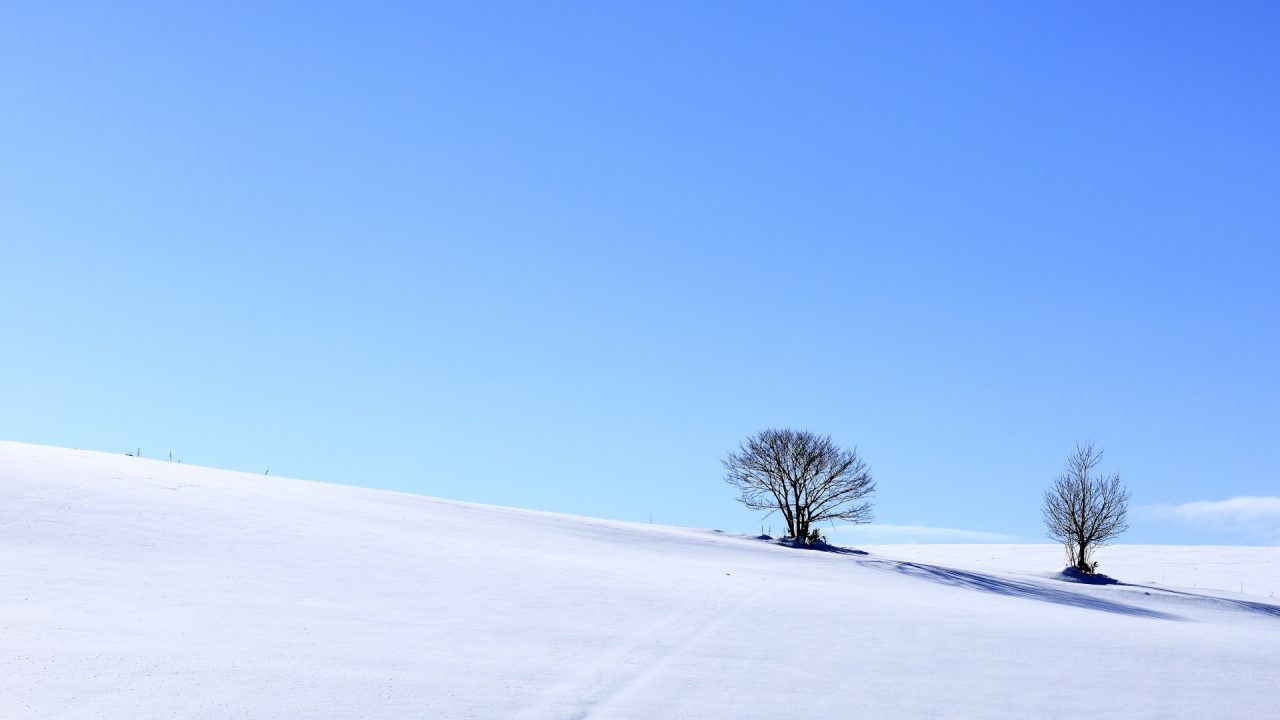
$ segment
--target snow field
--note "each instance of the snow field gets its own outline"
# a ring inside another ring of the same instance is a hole
[[[869,548],[868,555],[795,550],[736,535],[457,503],[403,494],[230,472],[106,454],[0,442],[0,718],[679,718],[874,717],[879,718],[1270,717],[1280,696],[1280,603],[1251,588],[1273,582],[1280,548],[1107,548],[1100,555],[1103,571],[1138,585],[1084,586],[1048,577],[1062,564],[1054,546],[917,546]]]

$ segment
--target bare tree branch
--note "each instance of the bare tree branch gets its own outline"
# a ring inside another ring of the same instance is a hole
[[[1063,472],[1044,495],[1043,514],[1049,537],[1063,543],[1072,566],[1083,572],[1092,573],[1097,566],[1089,561],[1093,550],[1128,529],[1127,511],[1130,494],[1121,484],[1118,475],[1105,476],[1090,474],[1102,462],[1103,452],[1091,444],[1077,445],[1075,453],[1068,458]]]
[[[787,524],[788,535],[800,544],[808,541],[812,527],[825,520],[842,520],[854,523],[866,523],[872,521],[871,502],[863,499],[874,493],[875,485],[866,465],[855,449],[845,450],[835,445],[828,436],[818,436],[811,432],[786,429],[769,429],[750,437],[722,461],[726,471],[725,481],[739,491],[739,500],[750,509],[781,512]]]

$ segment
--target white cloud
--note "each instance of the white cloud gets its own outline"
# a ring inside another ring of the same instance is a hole
[[[1005,534],[992,532],[916,525],[901,525],[873,523],[861,525],[840,525],[825,531],[830,535],[839,537],[842,542],[849,540],[867,543],[1004,543],[1017,541],[1016,537]]]
[[[1156,519],[1178,521],[1218,530],[1256,536],[1266,536],[1273,542],[1280,541],[1280,496],[1241,496],[1223,500],[1211,501],[1207,500],[1165,505],[1148,506],[1145,510],[1148,515]]]

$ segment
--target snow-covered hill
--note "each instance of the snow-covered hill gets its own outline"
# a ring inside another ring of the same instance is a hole
[[[1278,549],[1193,549],[1216,576],[1210,587],[1163,588],[1151,579],[1178,582],[1188,548],[1111,548],[1102,565],[1130,585],[1086,586],[1051,578],[1060,554],[1043,546],[878,548],[873,554],[808,552],[710,531],[622,523],[437,500],[424,497],[214,470],[114,455],[0,442],[0,718],[120,719],[231,718],[889,718],[1259,718],[1272,716],[1280,698],[1280,598]]]

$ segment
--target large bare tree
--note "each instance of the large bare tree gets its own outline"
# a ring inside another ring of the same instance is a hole
[[[1097,566],[1089,561],[1093,550],[1128,529],[1127,511],[1130,494],[1121,484],[1118,475],[1104,476],[1091,473],[1102,461],[1103,451],[1090,444],[1077,445],[1075,452],[1068,457],[1063,472],[1044,495],[1043,515],[1049,536],[1064,543],[1069,562],[1079,571],[1092,574]]]
[[[811,529],[823,520],[841,520],[853,523],[866,523],[872,520],[871,503],[865,499],[875,490],[875,484],[856,449],[843,449],[835,445],[829,436],[819,436],[811,432],[786,429],[768,429],[750,437],[723,460],[726,482],[739,490],[739,500],[752,510],[779,511],[787,523],[788,534],[797,545],[809,542]]]

